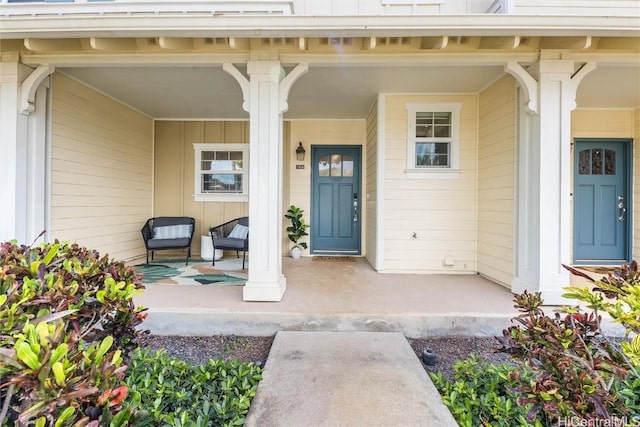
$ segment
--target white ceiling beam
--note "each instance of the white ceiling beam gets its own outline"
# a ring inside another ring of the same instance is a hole
[[[193,53],[186,54],[180,53],[120,53],[66,54],[48,54],[26,53],[21,56],[21,62],[27,65],[50,64],[59,67],[72,67],[76,66],[89,67],[94,66],[98,67],[106,65],[117,66],[140,65],[144,66],[181,65],[190,66],[207,65],[220,65],[224,63],[245,63],[249,58],[249,53],[231,53],[227,54]]]
[[[164,49],[183,50],[190,50],[194,48],[194,42],[192,38],[181,38],[163,37],[159,37],[158,42],[159,46]]]
[[[130,38],[108,38],[90,37],[89,42],[90,47],[94,50],[105,51],[135,50],[137,50],[138,45],[137,44],[136,39]]]

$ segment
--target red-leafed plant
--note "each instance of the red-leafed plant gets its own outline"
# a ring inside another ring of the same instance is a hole
[[[517,387],[521,395],[518,400],[519,405],[533,404],[527,418],[531,420],[542,417],[550,421],[565,417],[578,416],[584,419],[605,419],[627,413],[624,401],[612,391],[613,384],[627,376],[627,368],[619,352],[608,341],[600,339],[599,315],[583,313],[579,309],[566,307],[552,316],[547,316],[541,307],[543,303],[540,293],[524,293],[515,297],[515,306],[522,314],[514,319],[519,325],[509,327],[500,338],[502,350],[525,362],[535,375],[534,380],[520,382]]]

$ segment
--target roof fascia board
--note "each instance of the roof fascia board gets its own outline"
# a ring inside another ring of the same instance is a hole
[[[3,17],[0,21],[0,35],[4,38],[112,37],[152,37],[161,36],[198,37],[306,37],[430,36],[503,36],[507,35],[534,36],[570,36],[637,37],[640,26],[640,17],[562,16],[545,16],[543,20],[538,16],[488,15],[377,16],[206,16],[126,16],[58,17],[54,16],[38,17]]]
[[[448,53],[429,52],[417,53],[342,54],[344,55],[326,54],[280,53],[280,61],[284,64],[295,64],[304,63],[314,66],[418,66],[424,67],[449,65],[464,66],[502,66],[509,61],[521,63],[534,63],[540,58],[539,52],[472,52]],[[41,53],[21,53],[21,62],[27,65],[49,64],[56,67],[93,66],[129,66],[133,65],[182,66],[221,66],[225,63],[244,63],[251,58],[248,53],[239,54],[181,53],[68,53],[42,54]],[[624,66],[640,66],[640,56],[636,53],[565,52],[563,59],[579,62],[596,62],[601,65]]]

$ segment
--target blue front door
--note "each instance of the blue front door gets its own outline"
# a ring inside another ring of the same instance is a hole
[[[574,263],[579,264],[617,264],[628,261],[629,249],[631,202],[629,198],[629,178],[628,149],[630,141],[624,140],[582,139],[576,140],[574,154]]]
[[[360,170],[361,148],[357,146],[312,146],[312,199],[311,208],[312,212],[311,225],[311,253],[318,254],[360,254],[361,217],[362,207],[360,192]]]

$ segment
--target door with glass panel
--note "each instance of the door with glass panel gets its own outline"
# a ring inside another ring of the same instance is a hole
[[[318,254],[360,254],[361,246],[360,238],[361,234],[362,204],[360,192],[361,148],[357,146],[312,146],[312,186],[310,242],[311,253]]]
[[[630,140],[581,139],[575,141],[574,158],[574,260],[575,264],[617,264],[628,261],[629,253],[631,203],[629,189],[630,166],[629,161]]]

